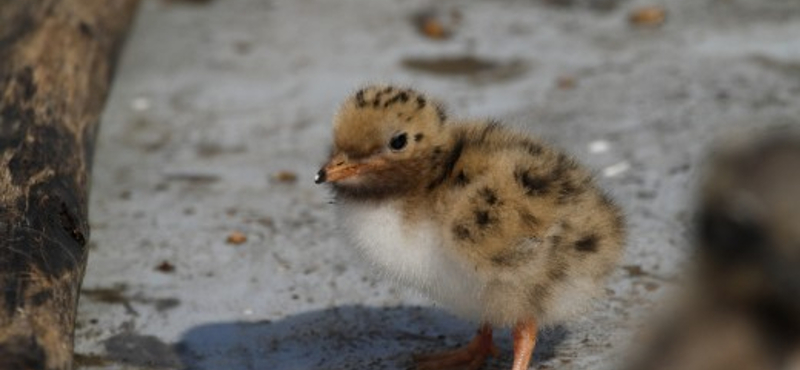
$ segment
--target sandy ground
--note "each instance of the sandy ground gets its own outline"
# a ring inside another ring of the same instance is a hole
[[[629,215],[631,236],[625,260],[608,284],[608,296],[582,319],[545,330],[536,355],[535,369],[613,369],[649,313],[682,276],[691,250],[692,197],[709,143],[737,132],[798,123],[800,105],[800,3],[795,0],[409,0],[405,1],[235,0],[193,2],[144,0],[123,57],[103,120],[94,165],[91,204],[91,253],[80,304],[76,337],[77,369],[407,369],[411,353],[461,344],[474,333],[474,324],[457,319],[419,296],[378,277],[358,259],[337,233],[328,191],[313,184],[313,176],[329,150],[331,118],[341,100],[365,82],[391,82],[416,87],[444,101],[453,117],[495,117],[526,128],[574,154],[595,171],[602,186],[619,201]],[[630,12],[652,5],[663,6],[667,17],[661,26],[632,26]],[[433,40],[418,31],[415,21],[421,14],[435,17],[451,32],[445,40]],[[509,368],[511,344],[507,332],[500,333],[503,356],[488,363],[487,369]]]

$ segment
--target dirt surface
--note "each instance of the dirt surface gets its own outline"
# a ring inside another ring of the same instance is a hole
[[[626,258],[608,285],[608,296],[582,319],[545,331],[532,368],[612,369],[659,300],[681,282],[690,253],[693,194],[709,143],[737,132],[800,124],[800,3],[793,0],[634,0],[382,1],[294,1],[230,0],[195,3],[145,1],[124,55],[98,140],[91,199],[92,246],[79,314],[76,344],[80,369],[407,369],[411,354],[466,342],[476,328],[371,272],[337,234],[329,193],[312,182],[329,149],[331,116],[342,99],[364,83],[386,81],[417,87],[444,101],[453,117],[494,117],[536,133],[574,154],[596,172],[601,185],[623,206],[629,217],[631,236]],[[422,12],[458,16],[445,39],[428,38],[411,19]],[[656,26],[632,24],[631,15],[651,6],[664,7],[664,21]],[[509,368],[511,345],[508,332],[498,334],[503,356],[488,363],[489,370]],[[242,234],[237,245],[227,241],[233,231]],[[169,271],[156,267],[169,262]]]

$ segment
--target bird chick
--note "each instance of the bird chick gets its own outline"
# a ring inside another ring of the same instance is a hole
[[[711,159],[700,191],[697,224],[697,270],[676,312],[656,334],[656,338],[630,369],[639,370],[674,369],[701,370],[724,369],[757,370],[800,368],[800,133],[783,131],[753,136],[717,149]]]
[[[532,137],[504,127],[494,121],[455,121],[448,118],[442,106],[416,91],[390,86],[371,86],[360,90],[344,102],[334,121],[334,145],[330,160],[317,174],[316,183],[329,183],[336,197],[337,218],[353,245],[380,271],[420,291],[458,315],[482,324],[475,338],[464,347],[453,351],[417,357],[417,369],[479,368],[488,356],[498,354],[492,342],[492,327],[514,327],[514,370],[527,369],[535,344],[538,327],[564,321],[584,311],[592,298],[601,295],[605,278],[611,273],[622,254],[625,236],[624,219],[620,210],[594,183],[590,173],[565,154]]]

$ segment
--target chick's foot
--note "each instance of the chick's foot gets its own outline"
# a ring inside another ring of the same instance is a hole
[[[481,326],[475,337],[466,345],[457,349],[443,352],[439,352],[430,354],[416,355],[414,359],[416,363],[416,370],[439,370],[458,369],[475,370],[480,369],[489,356],[496,357],[500,354],[497,348],[493,343],[492,334],[492,329],[487,323]]]

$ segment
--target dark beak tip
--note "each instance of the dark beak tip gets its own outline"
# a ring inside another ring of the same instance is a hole
[[[321,184],[325,182],[326,182],[326,172],[324,168],[318,171],[315,177],[315,180],[314,180],[316,184]]]

